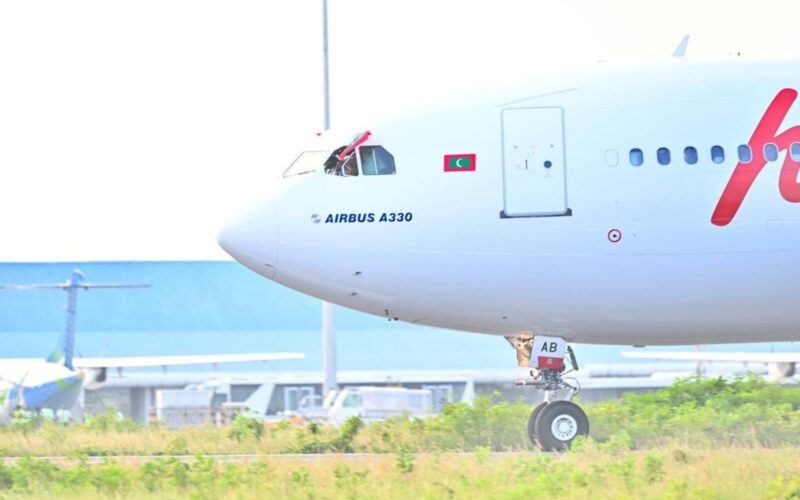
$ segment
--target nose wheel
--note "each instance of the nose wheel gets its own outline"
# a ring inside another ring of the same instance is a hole
[[[589,428],[588,418],[583,410],[577,405],[569,401],[555,401],[542,403],[535,408],[531,414],[528,424],[528,431],[531,441],[545,451],[564,451],[568,449],[573,441],[577,436],[588,436]]]
[[[508,340],[517,351],[518,366],[534,367],[529,377],[517,381],[518,385],[533,386],[544,391],[546,400],[534,408],[528,420],[527,431],[532,443],[545,451],[563,451],[568,449],[576,437],[589,435],[589,421],[584,411],[576,404],[570,401],[580,390],[576,379],[563,376],[567,373],[563,361],[564,354],[568,354],[574,372],[579,368],[572,348],[566,346],[563,339],[546,337],[522,337]],[[531,356],[534,352],[541,354],[546,351],[547,356]]]

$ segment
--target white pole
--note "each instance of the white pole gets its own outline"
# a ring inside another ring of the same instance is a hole
[[[322,326],[323,370],[324,374],[323,391],[324,396],[337,389],[335,338],[335,312],[334,305],[327,302],[322,302]]]
[[[337,389],[336,369],[335,334],[335,310],[333,304],[322,301],[322,324],[323,382],[323,398],[332,391]],[[328,27],[327,0],[322,0],[323,28],[323,95],[324,117],[324,130],[328,130],[330,126],[330,103],[329,80],[328,45]]]
[[[328,27],[327,0],[323,0],[322,11],[323,9],[323,89],[324,125],[324,130],[328,130],[330,127],[330,103],[329,80],[328,42]]]

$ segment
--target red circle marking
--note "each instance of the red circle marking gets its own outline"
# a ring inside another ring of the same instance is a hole
[[[622,232],[618,229],[611,229],[608,233],[608,237],[609,241],[613,243],[617,243],[621,241],[622,237]]]

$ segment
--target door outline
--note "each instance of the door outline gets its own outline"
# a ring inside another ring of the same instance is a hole
[[[572,216],[573,212],[569,205],[568,178],[568,171],[566,159],[567,146],[565,128],[565,111],[563,107],[559,106],[534,106],[530,107],[520,107],[506,108],[502,109],[500,114],[501,152],[502,189],[503,197],[503,207],[499,214],[499,218],[504,219],[535,218],[558,217],[565,217]],[[506,186],[506,168],[505,135],[504,116],[506,111],[519,110],[543,110],[546,109],[555,109],[559,110],[561,119],[560,122],[562,146],[562,160],[564,168],[564,198],[566,209],[565,213],[555,214],[538,214],[516,215],[509,215],[505,213],[505,209],[507,197]]]

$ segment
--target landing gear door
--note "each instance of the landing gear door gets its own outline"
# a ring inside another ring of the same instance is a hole
[[[502,111],[503,160],[504,184],[504,210],[501,216],[510,217],[560,216],[572,214],[567,205],[566,164],[564,141],[563,108],[510,108]]]
[[[534,336],[530,360],[530,365],[532,368],[545,369],[561,369],[564,365],[564,357],[566,350],[566,343],[562,338],[539,336]]]

